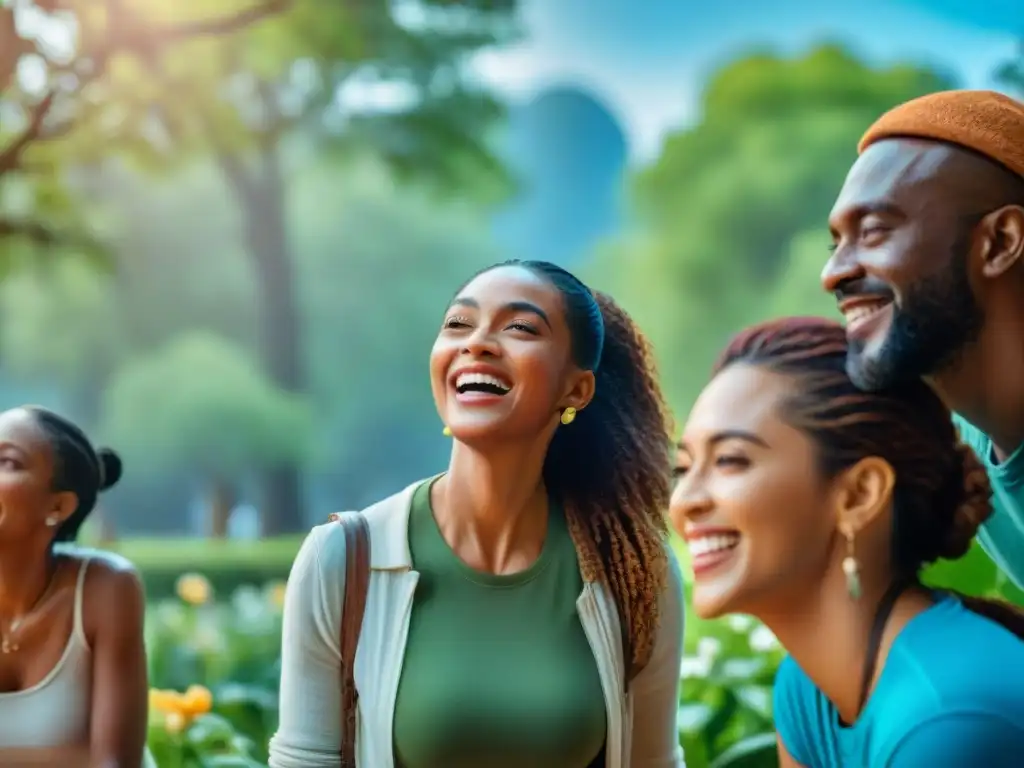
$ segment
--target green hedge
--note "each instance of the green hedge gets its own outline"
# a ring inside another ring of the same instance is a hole
[[[304,537],[300,535],[246,542],[198,539],[147,539],[125,540],[107,548],[126,557],[141,571],[149,599],[159,599],[174,594],[175,583],[182,573],[199,572],[207,578],[217,594],[228,595],[241,585],[262,586],[270,581],[286,579]]]
[[[304,536],[298,535],[248,542],[195,539],[143,539],[125,540],[110,548],[131,560],[142,573],[150,597],[158,599],[173,594],[175,582],[182,573],[195,571],[207,576],[217,593],[228,594],[241,585],[261,586],[270,581],[286,579]],[[1024,606],[1024,593],[1017,589],[1000,573],[976,543],[966,557],[956,562],[942,561],[928,569],[924,574],[926,583],[941,587],[952,588],[975,596],[998,596]],[[688,560],[685,548],[677,538],[673,536],[673,545],[685,572]]]

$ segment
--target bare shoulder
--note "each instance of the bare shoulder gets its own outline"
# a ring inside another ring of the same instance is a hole
[[[85,589],[89,592],[99,592],[105,594],[115,593],[124,596],[143,591],[142,581],[137,569],[128,559],[116,553],[99,550],[83,550],[71,556],[83,561],[88,561]]]
[[[143,582],[135,566],[123,556],[111,552],[87,549],[69,549],[60,554],[79,566],[87,562],[83,592],[83,618],[88,633],[93,635],[92,629],[129,634],[141,632],[145,606],[145,596]]]

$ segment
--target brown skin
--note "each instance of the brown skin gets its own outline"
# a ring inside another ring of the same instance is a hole
[[[0,693],[24,690],[40,683],[60,659],[72,632],[75,585],[82,558],[71,551],[51,552],[51,542],[55,528],[47,524],[48,517],[61,521],[75,511],[77,500],[74,494],[53,492],[54,455],[45,435],[27,411],[13,410],[0,414],[0,626],[5,631],[13,619],[26,617],[16,638],[20,651],[0,657]],[[67,748],[89,758],[89,765],[107,768],[133,768],[140,764],[146,733],[148,686],[143,631],[144,596],[140,578],[128,562],[111,554],[91,557],[84,586],[83,625],[92,654],[93,674],[92,722],[89,743]],[[0,751],[0,761],[15,758]]]
[[[796,386],[787,377],[738,363],[725,369],[705,388],[690,414],[677,455],[677,482],[669,509],[674,527],[686,538],[705,528],[721,528],[737,533],[741,540],[729,559],[694,578],[693,609],[704,619],[738,612],[753,615],[765,623],[848,723],[856,719],[869,630],[877,604],[893,576],[890,561],[892,497],[895,478],[891,465],[879,458],[866,458],[829,481],[818,471],[815,446],[806,435],[786,422],[779,407]],[[911,618],[931,604],[924,591],[910,590],[899,599],[884,633],[873,685],[884,666],[892,641]],[[847,531],[853,535],[863,583],[863,598],[854,602],[848,597],[843,567]]]
[[[829,219],[835,249],[822,274],[823,288],[844,298],[874,296],[893,303],[864,344],[863,355],[867,361],[877,360],[894,336],[893,313],[915,311],[910,298],[921,284],[949,285],[952,272],[963,284],[966,314],[977,315],[977,329],[957,334],[957,317],[941,317],[941,308],[929,310],[949,332],[942,355],[930,355],[923,365],[910,361],[903,374],[923,377],[949,406],[991,436],[1002,457],[1024,442],[1024,329],[1024,182],[987,160],[951,145],[920,140],[888,139],[870,146],[853,165]],[[946,304],[939,295],[935,306]]]
[[[499,267],[474,278],[457,296],[446,313],[430,359],[431,384],[438,413],[452,432],[453,446],[448,472],[433,485],[431,501],[444,539],[465,563],[479,570],[501,575],[526,570],[540,554],[547,528],[548,496],[542,478],[543,461],[563,410],[570,406],[582,411],[594,395],[594,374],[580,369],[572,362],[570,334],[560,293],[540,277],[521,267]],[[452,376],[464,366],[484,364],[512,385],[511,391],[494,405],[472,406],[458,402]]]

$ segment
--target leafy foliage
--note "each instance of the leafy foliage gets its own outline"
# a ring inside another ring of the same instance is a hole
[[[812,284],[825,260],[825,224],[831,205],[853,160],[858,137],[880,113],[906,99],[953,85],[950,79],[931,70],[908,66],[872,69],[841,48],[829,44],[796,59],[760,54],[729,64],[711,76],[703,93],[699,122],[669,138],[659,159],[635,178],[634,197],[642,234],[601,251],[591,273],[592,282],[613,291],[646,329],[659,353],[666,387],[674,405],[684,413],[704,382],[713,360],[732,331],[784,307],[786,315],[821,311],[824,301]],[[809,232],[822,232],[820,256],[815,266]]]
[[[276,462],[301,462],[305,457],[312,417],[302,397],[281,390],[269,382],[256,363],[235,346],[207,332],[195,331],[147,354],[132,358],[122,366],[105,391],[101,433],[118,446],[135,465],[144,470],[191,469],[229,477]]]
[[[75,204],[73,172],[128,149],[131,145],[152,146],[154,114],[133,109],[138,103],[136,96],[153,91],[155,64],[169,49],[190,48],[195,41],[228,36],[285,8],[288,0],[213,0],[202,4],[202,11],[186,18],[149,17],[154,4],[117,0],[17,0],[0,5],[0,125],[0,248],[9,261],[65,250],[81,255],[102,256],[103,247]],[[130,92],[118,87],[125,71],[145,71],[150,76],[139,78]]]

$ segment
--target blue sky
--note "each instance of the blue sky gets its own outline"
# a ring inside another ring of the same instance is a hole
[[[861,0],[828,4],[813,0],[719,0],[708,3],[689,0],[525,0],[524,15],[528,38],[517,47],[483,56],[479,62],[483,75],[513,97],[526,97],[547,85],[571,81],[591,89],[617,115],[629,137],[633,162],[642,162],[656,157],[665,134],[694,119],[702,81],[714,67],[752,48],[768,46],[780,52],[797,53],[822,40],[841,41],[870,60],[879,63],[912,60],[939,66],[957,74],[965,87],[994,87],[990,77],[996,66],[1014,54],[1018,33],[1024,35],[1024,0]]]

